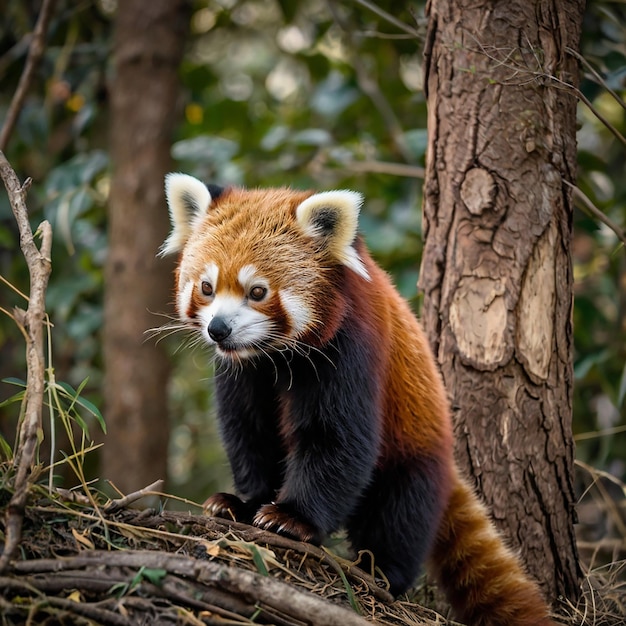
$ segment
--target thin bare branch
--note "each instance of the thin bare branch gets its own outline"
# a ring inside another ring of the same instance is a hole
[[[580,90],[572,87],[579,98],[589,109],[609,130],[625,147],[626,145],[626,139],[594,106],[591,102]],[[550,78],[556,82],[562,82],[562,84],[567,84],[553,77]]]
[[[396,152],[408,163],[412,163],[414,159],[405,139],[404,131],[391,105],[376,82],[370,75],[359,55],[354,35],[354,30],[341,15],[333,1],[329,0],[327,5],[332,16],[337,25],[343,30],[351,45],[352,55],[351,61],[355,70],[359,87],[369,98],[379,113],[386,127]]]
[[[340,164],[342,168],[357,173],[373,173],[386,174],[399,177],[416,178],[423,179],[425,176],[425,171],[423,167],[402,163],[398,163],[378,161],[348,161],[350,162]]]
[[[399,20],[373,3],[368,0],[354,0],[355,3],[369,10],[400,30],[414,37],[419,38],[419,33],[411,26]]]
[[[16,471],[13,494],[6,511],[6,540],[0,562],[0,572],[6,568],[20,541],[22,519],[28,493],[29,481],[33,467],[41,423],[45,376],[45,366],[43,332],[45,316],[45,294],[51,270],[52,229],[47,221],[42,222],[37,230],[42,239],[41,248],[37,248],[29,222],[25,198],[29,180],[23,186],[4,154],[0,150],[0,171],[20,233],[20,245],[28,266],[30,278],[30,297],[23,325],[26,331],[27,386],[24,401],[24,409],[14,461]]]
[[[121,498],[110,501],[103,509],[105,513],[110,513],[120,509],[146,496],[153,495],[162,491],[164,484],[164,479],[159,479],[150,485],[127,495]]]
[[[597,207],[586,194],[576,186],[564,179],[563,182],[572,189],[575,200],[578,200],[586,210],[590,212],[594,218],[603,223],[611,229],[622,243],[622,244],[626,246],[626,232],[610,218]]]
[[[486,46],[475,36],[468,32],[468,36],[474,40],[478,47],[474,52],[481,53],[496,63],[498,67],[503,67],[513,70],[513,75],[501,84],[525,84],[536,80],[549,81],[556,87],[570,91],[585,104],[592,113],[625,147],[626,139],[591,102],[579,88],[551,74],[545,72],[541,66],[536,70],[520,63],[510,61],[512,53],[520,48],[509,48],[505,49],[490,47],[494,52],[488,51]],[[507,51],[507,53],[503,58],[499,58],[494,54]],[[528,79],[522,80],[518,79],[518,75],[527,75]]]
[[[55,0],[43,0],[41,10],[31,40],[26,64],[17,88],[10,105],[4,123],[0,132],[0,151],[5,151],[11,134],[16,123],[37,68],[45,50],[45,39],[50,19],[54,8]]]
[[[606,81],[584,56],[571,48],[567,47],[565,49],[567,53],[576,58],[581,64],[585,66],[595,79],[596,83],[602,86],[616,101],[622,108],[626,109],[626,101],[622,98],[610,87]]]

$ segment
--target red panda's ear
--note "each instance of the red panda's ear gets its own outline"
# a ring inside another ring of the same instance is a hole
[[[357,232],[359,211],[363,201],[361,194],[352,191],[338,190],[314,194],[302,202],[296,209],[296,219],[299,226],[306,235],[312,238],[321,240],[331,255],[342,264],[369,280],[369,275],[363,263],[353,246]]]
[[[199,180],[189,175],[178,173],[169,173],[165,178],[165,191],[172,226],[172,230],[159,252],[161,256],[180,251],[184,246],[196,223],[200,219],[206,214],[212,201],[212,196],[206,185]],[[222,190],[218,187],[212,186],[216,195]]]

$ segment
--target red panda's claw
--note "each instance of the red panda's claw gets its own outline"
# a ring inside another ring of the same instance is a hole
[[[253,524],[258,527],[300,541],[317,544],[321,543],[321,538],[319,530],[309,523],[297,518],[292,514],[283,509],[280,504],[273,503],[262,506],[253,519]]]
[[[212,517],[217,517],[237,521],[245,521],[245,511],[246,507],[244,502],[236,496],[228,493],[218,492],[209,497],[203,504],[203,511],[205,515]]]

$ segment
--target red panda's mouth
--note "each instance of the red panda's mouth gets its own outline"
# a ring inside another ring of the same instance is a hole
[[[238,345],[225,342],[215,344],[217,354],[222,357],[231,360],[236,360],[250,357],[259,354],[259,350],[253,346],[245,345]]]

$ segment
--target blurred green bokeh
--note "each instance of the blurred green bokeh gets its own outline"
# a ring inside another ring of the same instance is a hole
[[[393,275],[400,290],[419,311],[416,288],[421,252],[421,178],[380,172],[380,162],[423,167],[426,144],[426,107],[422,85],[423,3],[382,0],[375,4],[418,32],[419,38],[407,34],[358,2],[271,0],[213,0],[195,3],[187,52],[181,71],[181,121],[172,150],[175,168],[211,182],[252,186],[286,185],[314,189],[355,188],[367,197],[360,226],[377,260]],[[53,272],[46,305],[54,324],[54,363],[57,379],[76,385],[89,376],[84,395],[100,406],[103,267],[107,243],[105,211],[110,172],[107,152],[108,88],[115,2],[111,0],[77,2],[59,0],[43,62],[6,153],[20,177],[34,179],[28,200],[34,225],[45,216],[54,228]],[[575,433],[613,429],[614,435],[583,438],[578,443],[579,458],[624,478],[626,474],[626,254],[612,230],[584,211],[575,210],[573,248],[575,279]],[[213,421],[210,394],[211,358],[205,349],[181,350],[181,337],[165,338],[177,368],[171,384],[171,491],[199,501],[214,489],[228,487],[229,475]],[[585,70],[581,91],[622,134],[626,134],[626,8],[613,2],[588,2],[583,39],[583,55],[607,82],[602,86]],[[626,149],[584,104],[579,105],[579,187],[620,228],[626,227]],[[36,3],[7,0],[0,29],[0,116],[2,120],[24,65],[27,35],[36,20]],[[27,294],[28,281],[6,195],[0,194],[0,274]],[[8,317],[0,316],[0,376],[25,376],[21,335]],[[0,290],[0,307],[22,305],[17,295],[4,286]],[[14,408],[0,416],[0,434],[8,434],[15,419]],[[9,386],[0,384],[0,401],[14,392]],[[366,91],[372,88],[384,104],[374,105]],[[623,99],[621,105],[607,92],[607,85]],[[155,311],[155,327],[165,321],[156,315]]]

